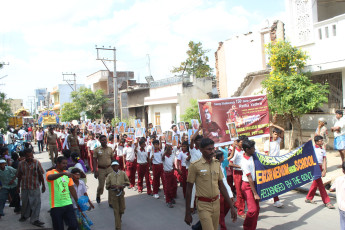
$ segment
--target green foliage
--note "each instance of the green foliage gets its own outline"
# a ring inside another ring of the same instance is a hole
[[[71,93],[71,96],[73,100],[72,103],[74,103],[78,111],[84,111],[88,118],[91,119],[97,119],[101,118],[102,114],[102,109],[104,105],[106,105],[108,98],[105,97],[104,94],[103,90],[98,90],[94,92],[90,89],[89,88],[81,87],[79,90]]]
[[[181,115],[181,120],[185,121],[186,122],[190,122],[191,124],[191,119],[198,119],[200,123],[200,117],[199,112],[198,103],[196,99],[190,99],[190,107],[188,107],[185,111],[185,113]]]
[[[209,50],[205,50],[202,48],[202,44],[200,42],[196,43],[192,41],[190,41],[188,45],[190,49],[186,52],[188,56],[186,60],[187,61],[181,62],[181,63],[179,67],[173,67],[172,73],[178,73],[182,74],[183,72],[186,74],[195,76],[197,78],[209,77],[213,77],[212,72],[212,68],[208,65],[209,59],[207,55],[205,54],[209,52]]]
[[[137,119],[133,116],[131,116],[127,118],[123,118],[121,119],[117,117],[112,119],[111,123],[113,127],[116,127],[117,126],[119,122],[125,122],[127,126],[134,127],[135,123],[135,119]]]
[[[0,128],[6,128],[6,125],[11,114],[11,112],[10,105],[5,101],[6,95],[4,93],[0,92]]]
[[[80,112],[81,112],[74,103],[64,103],[64,104],[61,110],[61,121],[67,122],[70,121],[75,120],[79,120],[80,118]]]
[[[305,66],[307,57],[306,53],[295,47],[292,47],[290,43],[285,41],[279,41],[274,44],[270,43],[267,47],[267,52],[270,56],[269,65],[273,68],[270,74],[262,83],[263,88],[265,89],[267,94],[269,107],[271,112],[286,116],[289,116],[295,119],[308,112],[320,106],[324,103],[328,102],[328,85],[323,85],[319,83],[312,83],[309,77],[311,73],[305,73],[301,71]]]

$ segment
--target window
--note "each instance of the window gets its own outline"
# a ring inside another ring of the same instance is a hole
[[[157,112],[155,114],[155,125],[160,125],[160,114],[161,113]]]
[[[328,27],[329,26],[325,27],[325,37],[328,38],[329,38],[329,32]]]
[[[333,36],[336,36],[336,25],[334,25],[332,26],[333,30]]]

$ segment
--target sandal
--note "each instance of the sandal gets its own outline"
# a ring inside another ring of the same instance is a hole
[[[326,204],[324,205],[329,209],[335,209],[335,208],[330,202]]]
[[[306,199],[305,202],[308,203],[312,204],[316,204],[316,202],[312,200]]]

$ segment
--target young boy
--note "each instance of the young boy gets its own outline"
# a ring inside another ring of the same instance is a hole
[[[332,192],[336,191],[336,197],[339,210],[340,218],[340,228],[341,230],[345,229],[345,177],[344,175],[336,178],[330,189],[330,192]],[[343,163],[342,166],[342,170],[343,174],[345,174],[345,163]]]
[[[247,206],[248,210],[243,224],[243,230],[255,230],[257,225],[260,207],[259,206],[259,202],[260,198],[256,190],[255,185],[255,167],[254,163],[253,156],[255,152],[255,142],[251,140],[243,140],[242,147],[245,153],[244,152],[243,158],[241,162],[241,167],[243,171],[242,180],[242,187],[241,187]]]
[[[177,187],[177,182],[176,178],[174,174],[174,170],[176,170],[174,163],[175,156],[172,153],[172,147],[168,144],[164,153],[162,157],[164,174],[163,172],[164,179],[163,184],[164,182],[163,188],[165,192],[166,202],[166,203],[169,208],[173,208],[173,204],[175,204],[175,200],[174,199]]]
[[[152,194],[150,181],[149,178],[149,154],[145,149],[146,145],[145,143],[145,139],[139,141],[139,148],[138,150],[136,146],[137,154],[138,174],[138,179],[137,183],[138,187],[138,192],[141,193],[142,193],[143,189],[143,179],[145,176],[145,180],[147,189],[147,194],[150,195]]]
[[[119,170],[119,164],[117,161],[113,161],[111,165],[113,172],[108,175],[106,179],[106,189],[109,190],[109,199],[114,211],[115,223],[115,228],[116,230],[120,230],[121,228],[121,220],[122,216],[124,213],[125,209],[124,188],[130,184],[127,175],[123,171]]]
[[[93,153],[96,146],[96,145],[97,140],[93,137],[95,137],[94,133],[90,133],[89,135],[89,139],[87,143],[87,147],[88,155],[87,160],[88,158],[88,164],[91,170],[91,172],[94,172],[92,161],[93,159]]]
[[[120,170],[124,170],[123,159],[123,151],[125,143],[125,139],[121,139],[119,143],[117,145],[115,149],[116,161],[118,161],[120,166]]]
[[[322,198],[323,202],[327,208],[332,209],[336,208],[331,204],[330,199],[326,191],[322,181],[321,177],[315,180],[314,180],[307,195],[305,202],[313,204],[317,203],[313,200],[317,188],[319,188],[320,194]],[[327,170],[327,168],[326,151],[322,148],[323,144],[323,137],[321,136],[315,136],[314,139],[315,145],[315,149],[314,147],[316,157],[322,173],[322,177],[325,177]]]
[[[183,189],[183,193],[185,199],[186,191],[186,187],[188,172],[188,168],[191,157],[191,156],[188,151],[188,140],[186,143],[186,141],[182,143],[181,150],[179,153],[177,160],[177,168],[181,173],[181,182]]]
[[[228,158],[229,162],[229,166],[233,167],[234,168],[233,173],[233,178],[235,186],[236,192],[236,198],[235,207],[237,207],[237,211],[238,215],[242,218],[245,218],[245,202],[243,194],[241,189],[242,183],[242,179],[243,171],[242,173],[241,163],[244,153],[242,146],[243,141],[249,139],[245,136],[240,136],[238,140],[234,141],[232,151],[229,157]]]
[[[123,164],[126,171],[126,174],[129,179],[130,183],[130,187],[128,188],[135,188],[135,183],[136,165],[136,157],[135,148],[133,144],[133,140],[130,138],[126,138],[127,144],[123,151]]]
[[[229,203],[225,202],[224,196],[221,193],[220,195],[220,212],[219,221],[220,229],[223,230],[227,230],[225,223],[225,217],[230,209]],[[215,153],[215,157],[221,164],[221,171],[223,175],[223,183],[226,188],[227,191],[230,198],[233,198],[233,194],[230,187],[227,182],[226,174],[224,173],[225,169],[222,164],[222,163],[224,160],[224,154],[221,150],[217,150]]]
[[[264,145],[264,151],[266,155],[273,156],[280,156],[280,146],[282,139],[284,136],[284,129],[281,127],[272,123],[269,125],[274,128],[273,129],[270,139],[265,142]],[[282,202],[280,201],[278,196],[277,196],[273,198],[274,200],[274,202],[273,206],[278,208],[282,208],[284,206]]]
[[[74,185],[73,185],[76,191],[78,199],[82,196],[87,196],[88,198],[87,190],[86,186],[83,180],[80,180],[82,172],[81,171],[79,168],[74,168],[71,170],[72,176],[72,180],[73,178]],[[72,196],[71,197],[71,198],[75,212],[77,210],[77,206]],[[90,199],[89,200],[89,204],[92,209],[94,209],[94,205],[92,203]]]
[[[162,181],[164,187],[163,167],[162,156],[163,155],[162,144],[163,143],[158,140],[155,140],[152,142],[153,146],[153,150],[151,154],[151,158],[153,174],[153,196],[155,199],[159,199],[158,191],[160,186],[160,178]]]

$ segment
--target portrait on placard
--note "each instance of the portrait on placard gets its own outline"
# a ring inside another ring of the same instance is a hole
[[[178,125],[179,131],[182,132],[186,131],[185,122],[179,122]]]

